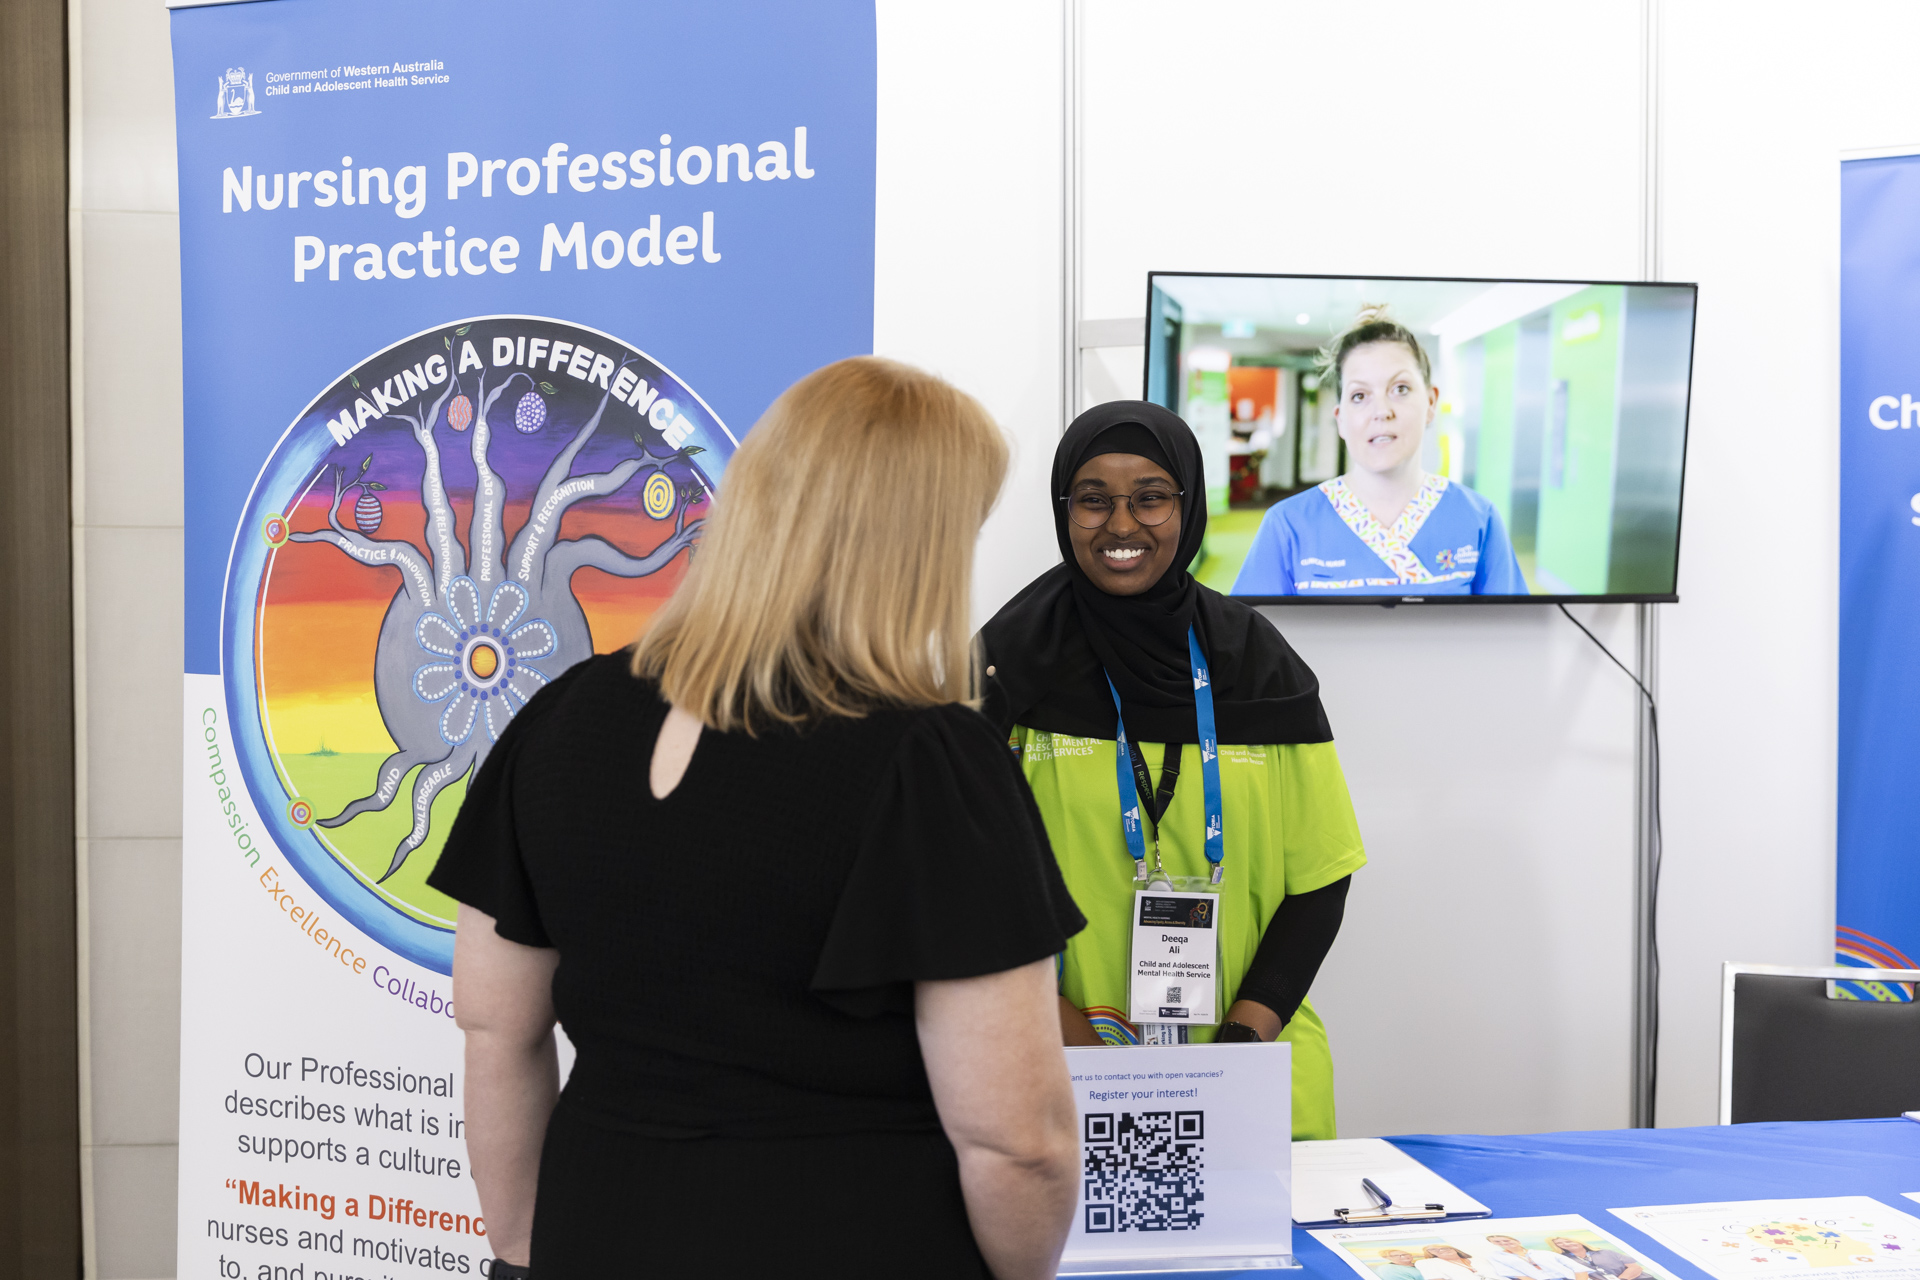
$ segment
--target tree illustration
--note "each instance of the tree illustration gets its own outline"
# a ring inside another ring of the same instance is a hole
[[[509,538],[504,527],[507,486],[489,464],[491,410],[524,373],[516,371],[488,389],[485,370],[479,374],[469,443],[477,478],[465,547],[456,535],[456,519],[444,482],[434,426],[461,380],[452,376],[431,407],[385,414],[408,423],[425,462],[420,495],[427,517],[425,553],[406,539],[376,539],[361,531],[376,513],[376,500],[358,529],[341,520],[341,507],[350,494],[371,495],[365,462],[352,482],[337,465],[326,530],[291,533],[291,541],[327,543],[358,563],[397,569],[400,580],[378,633],[373,679],[379,711],[397,748],[378,768],[371,791],[318,823],[330,829],[393,804],[409,772],[420,769],[411,792],[412,822],[380,880],[390,878],[429,837],[434,799],[478,767],[515,713],[551,678],[592,654],[592,636],[570,582],[577,569],[592,567],[620,577],[639,578],[658,572],[695,544],[704,521],[688,515],[706,492],[687,464],[697,446],[656,457],[637,434],[639,453],[600,473],[572,475],[573,462],[600,426],[610,394],[553,458],[534,491],[527,518]],[[559,538],[562,518],[575,503],[614,494],[637,478],[653,492],[671,485],[671,509],[647,514],[673,520],[673,532],[651,552],[635,557],[597,536]],[[685,476],[676,480],[667,469],[677,464]]]

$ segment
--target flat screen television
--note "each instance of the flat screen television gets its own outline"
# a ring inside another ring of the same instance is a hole
[[[1201,441],[1206,471],[1207,539],[1193,572],[1210,587],[1259,603],[1675,602],[1697,287],[1693,284],[1154,272],[1149,274],[1144,397],[1183,416]],[[1330,362],[1345,335],[1371,320],[1355,337],[1398,332],[1413,339],[1350,342],[1338,369]]]

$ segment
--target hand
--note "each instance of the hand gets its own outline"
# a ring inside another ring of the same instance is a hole
[[[1275,1040],[1284,1028],[1284,1023],[1272,1009],[1256,1001],[1241,999],[1234,1002],[1223,1021],[1237,1022],[1256,1030],[1262,1041],[1269,1042]]]
[[[1062,1039],[1065,1046],[1082,1047],[1096,1047],[1105,1044],[1082,1010],[1064,996],[1058,996],[1058,1002]]]

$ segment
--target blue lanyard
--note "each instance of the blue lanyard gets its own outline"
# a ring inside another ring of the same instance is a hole
[[[1192,628],[1188,636],[1202,764],[1206,823],[1204,853],[1211,866],[1210,883],[1219,884],[1223,876],[1224,839],[1217,737],[1208,666]],[[1116,773],[1122,808],[1122,825],[1129,852],[1135,863],[1135,879],[1143,881],[1148,877],[1147,858],[1138,789],[1133,774],[1120,697],[1109,676],[1108,683],[1115,702],[1118,725],[1116,747]]]

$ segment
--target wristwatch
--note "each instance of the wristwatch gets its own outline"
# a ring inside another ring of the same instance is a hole
[[[530,1280],[531,1273],[529,1267],[512,1264],[495,1257],[489,1270],[490,1280]]]
[[[1263,1038],[1254,1028],[1236,1021],[1228,1021],[1222,1025],[1215,1037],[1215,1043],[1262,1042]]]

